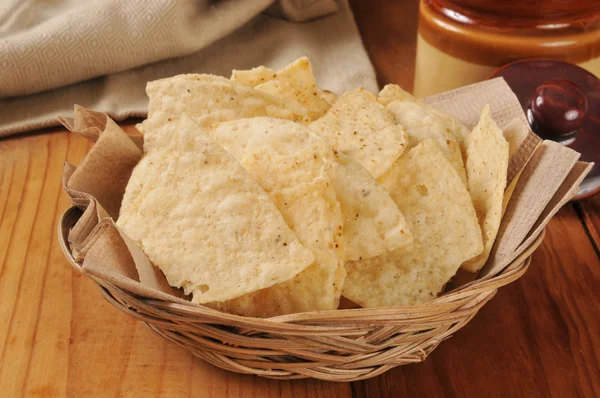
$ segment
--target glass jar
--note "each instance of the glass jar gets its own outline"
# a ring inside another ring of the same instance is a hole
[[[484,0],[421,0],[420,7],[414,92],[417,97],[422,97],[486,79],[498,67],[519,59],[535,57],[551,58],[577,64],[600,77],[600,0],[530,0],[526,1]]]

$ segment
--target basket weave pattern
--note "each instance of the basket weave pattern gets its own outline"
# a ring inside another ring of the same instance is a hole
[[[498,288],[514,281],[525,273],[530,263],[530,256],[543,240],[543,232],[528,249],[499,274],[489,279],[476,280],[444,294],[432,301],[420,306],[373,309],[353,309],[292,314],[269,319],[250,318],[223,313],[198,305],[186,305],[141,297],[88,274],[100,287],[105,298],[112,304],[129,315],[146,323],[151,330],[170,341],[187,349],[194,355],[224,369],[278,379],[314,378],[332,381],[353,381],[374,377],[396,366],[423,361],[441,342],[460,329],[474,317],[479,309],[494,296]],[[72,257],[67,241],[68,232],[76,222],[80,213],[72,207],[63,216],[59,224],[59,240],[65,254],[73,266],[81,272],[81,266]]]

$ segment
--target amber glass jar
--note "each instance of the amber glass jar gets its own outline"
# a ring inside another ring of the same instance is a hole
[[[415,95],[422,97],[486,79],[498,67],[518,59],[534,57],[552,58],[577,64],[600,77],[600,0],[421,0],[420,9],[415,76]]]

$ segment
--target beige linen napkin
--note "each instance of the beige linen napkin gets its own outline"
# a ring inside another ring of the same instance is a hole
[[[0,136],[57,125],[56,116],[68,113],[74,103],[105,112],[118,121],[130,116],[145,116],[147,100],[144,90],[147,81],[182,73],[210,73],[227,75],[231,69],[250,68],[261,64],[278,68],[305,54],[312,60],[320,86],[335,91],[343,91],[360,86],[372,91],[377,89],[374,72],[364,48],[346,0],[283,0],[277,3],[271,0],[98,0],[83,2],[72,0],[7,0],[3,0],[0,10]]]

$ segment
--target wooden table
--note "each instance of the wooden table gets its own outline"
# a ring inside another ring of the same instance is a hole
[[[59,184],[63,162],[79,163],[91,146],[88,142],[61,129],[0,140],[0,397],[50,397],[59,396],[84,397],[108,396],[143,397],[306,397],[497,396],[600,396],[600,197],[565,206],[549,224],[545,241],[535,254],[529,271],[523,278],[501,290],[466,327],[440,346],[424,363],[400,367],[373,379],[354,383],[331,383],[312,380],[277,381],[226,372],[193,357],[185,351],[155,336],[141,323],[123,314],[104,301],[93,282],[73,271],[58,247],[55,230],[59,215],[70,205]],[[361,32],[381,83],[396,82],[410,89],[412,85],[417,8],[414,0],[369,2],[354,0],[353,5]]]

